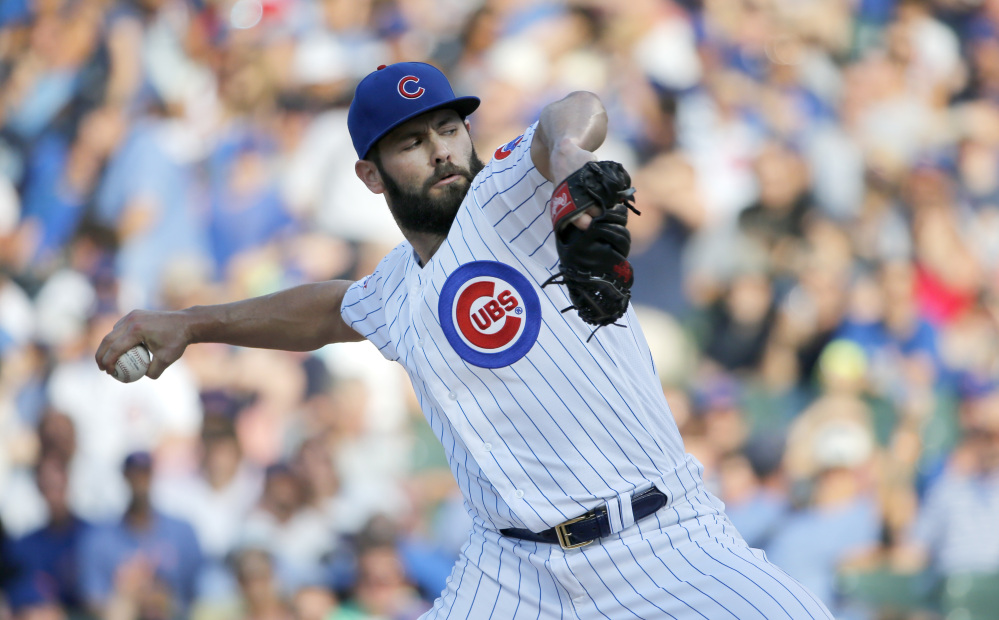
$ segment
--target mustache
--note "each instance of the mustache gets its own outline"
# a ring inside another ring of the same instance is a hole
[[[447,162],[436,167],[433,175],[425,183],[424,189],[427,191],[436,183],[445,178],[452,175],[459,175],[471,182],[473,177],[469,169],[463,168],[452,162]]]

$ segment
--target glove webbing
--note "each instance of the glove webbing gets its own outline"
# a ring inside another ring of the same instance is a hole
[[[566,285],[565,272],[560,269],[560,270],[547,279],[540,287],[543,289],[550,284],[561,285]],[[588,344],[599,329],[607,325],[611,325],[619,327],[626,327],[626,326],[616,321],[613,323],[597,325],[591,332],[586,341]],[[559,312],[563,314],[571,310],[580,310],[576,305],[570,305]],[[562,280],[556,280],[561,276]]]

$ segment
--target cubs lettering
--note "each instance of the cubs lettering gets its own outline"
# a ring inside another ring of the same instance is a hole
[[[479,366],[493,368],[509,365],[524,355],[533,345],[540,328],[540,303],[537,294],[524,276],[510,266],[492,261],[477,261],[460,266],[449,276],[442,289],[439,304],[439,314],[445,335],[453,348],[464,360]]]
[[[468,286],[460,296],[457,303],[456,318],[460,331],[473,345],[485,349],[498,349],[513,339],[519,331],[522,319],[506,315],[520,305],[510,290],[504,290],[494,299],[493,294],[495,287],[493,282],[483,281]],[[475,311],[471,311],[474,303],[484,297],[488,300]],[[500,330],[488,333],[489,328],[502,323]]]

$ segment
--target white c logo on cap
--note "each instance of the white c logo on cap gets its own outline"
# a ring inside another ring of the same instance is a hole
[[[416,76],[410,75],[402,78],[398,84],[398,91],[400,95],[408,99],[415,99],[421,97],[425,92],[425,88],[418,86],[416,90],[411,92],[407,87],[408,84],[418,84],[419,80]]]

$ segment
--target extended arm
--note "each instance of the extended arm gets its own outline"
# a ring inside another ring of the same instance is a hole
[[[330,343],[363,340],[361,336],[345,324],[340,314],[341,301],[352,282],[338,280],[298,286],[269,295],[226,304],[193,307],[178,311],[161,312],[135,310],[122,318],[100,344],[95,357],[99,367],[110,374],[118,357],[135,345],[143,342],[154,357],[146,375],[154,379],[182,355],[187,345],[200,342],[213,342],[247,347],[302,351],[314,350]]]

